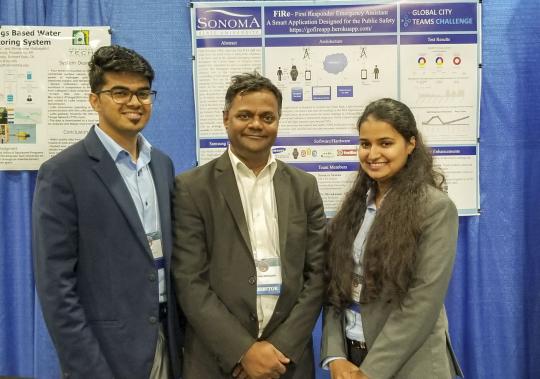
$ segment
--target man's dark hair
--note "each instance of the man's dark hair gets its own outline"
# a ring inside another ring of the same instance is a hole
[[[229,87],[226,93],[224,110],[225,112],[229,110],[234,99],[238,94],[242,95],[254,92],[257,92],[266,90],[274,94],[277,100],[278,106],[278,113],[281,117],[282,101],[282,95],[280,90],[267,78],[256,72],[250,73],[246,73],[233,76]]]
[[[89,63],[89,81],[92,93],[94,93],[100,90],[104,84],[105,80],[104,75],[108,72],[123,72],[138,73],[144,76],[148,81],[151,87],[154,76],[154,72],[151,66],[147,60],[133,50],[116,45],[106,46],[101,47],[95,51]]]

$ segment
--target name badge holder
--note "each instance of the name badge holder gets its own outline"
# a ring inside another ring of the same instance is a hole
[[[355,272],[354,274],[353,272],[352,287],[351,295],[352,297],[352,304],[348,308],[355,312],[360,313],[360,299],[362,288],[363,277],[359,274]]]
[[[165,260],[163,255],[161,237],[161,232],[155,232],[147,234],[147,238],[152,255],[154,260],[154,264],[158,272],[159,303],[163,303],[167,301],[165,279]]]
[[[266,259],[259,259],[255,261],[257,272],[257,295],[270,295],[279,296],[281,291],[281,286],[282,282],[281,275],[281,266],[279,258],[268,258]]]

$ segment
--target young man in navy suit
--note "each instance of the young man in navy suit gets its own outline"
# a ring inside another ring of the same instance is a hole
[[[170,196],[172,192],[174,171],[170,158],[152,146],[140,133],[149,120],[156,93],[151,88],[155,73],[149,63],[133,50],[118,46],[108,46],[97,49],[90,62],[90,104],[99,115],[99,124],[92,127],[85,138],[44,163],[39,170],[33,204],[33,238],[35,281],[45,320],[58,354],[64,378],[168,379],[180,377],[180,354],[181,332],[175,292],[170,279],[170,260],[172,248]]]

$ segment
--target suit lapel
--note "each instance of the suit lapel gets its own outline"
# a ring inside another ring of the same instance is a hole
[[[239,229],[242,237],[252,257],[253,255],[248,229],[244,212],[234,172],[227,151],[216,161],[216,180],[218,189],[224,198],[233,216],[233,218]]]
[[[287,254],[292,252],[287,252],[286,247],[288,227],[289,203],[291,187],[289,174],[284,169],[284,164],[277,160],[277,168],[273,179],[274,189],[277,207],[278,218],[279,240],[282,282],[281,293],[275,306],[274,311],[267,325],[264,330],[262,338],[266,338],[272,333],[282,320],[281,303],[288,297],[289,280],[290,276],[288,272],[289,264],[287,261]]]
[[[105,149],[92,128],[85,139],[85,145],[90,157],[97,161],[93,168],[96,174],[101,180],[116,202],[124,215],[136,238],[141,244],[149,256],[152,257],[144,229],[141,222],[134,203],[128,189],[117,168],[113,160]]]
[[[288,216],[290,192],[290,176],[284,171],[282,163],[278,161],[278,165],[274,177],[273,181],[277,207],[278,217],[279,241],[280,249],[280,255],[282,256],[286,253],[285,249],[286,245],[287,237]]]
[[[169,201],[170,197],[169,195],[168,178],[171,174],[166,172],[166,165],[158,163],[156,154],[152,153],[152,157],[150,163],[150,167],[154,183],[156,193],[159,212],[160,224],[160,228],[162,232],[163,246],[168,246],[168,233],[163,233],[163,231],[170,230],[170,210]],[[169,253],[168,249],[163,249],[163,255],[167,257],[167,262]]]

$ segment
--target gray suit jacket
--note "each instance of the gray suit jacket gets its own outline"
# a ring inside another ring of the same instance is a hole
[[[92,128],[85,138],[44,163],[38,173],[33,205],[33,242],[35,281],[45,320],[58,354],[64,377],[77,378],[148,379],[153,362],[158,334],[158,288],[157,273],[142,224],[130,194],[115,164]],[[171,212],[170,198],[172,193],[174,173],[171,159],[153,148],[150,165],[158,199],[169,301],[169,312],[166,324],[174,378],[180,377],[181,334],[174,287],[170,281],[170,259],[172,247]]]
[[[177,292],[187,319],[183,379],[213,378],[226,378],[250,346],[257,340],[258,328],[256,301],[256,271],[245,216],[230,159],[226,151],[222,156],[203,166],[177,176],[174,204],[174,231],[173,274],[177,282]],[[325,219],[322,202],[314,176],[279,162],[273,179],[277,204],[282,273],[282,290],[273,315],[260,338],[273,344],[292,361],[284,378],[306,379],[314,376],[311,333],[321,308],[324,288],[323,279],[323,250]]]
[[[372,379],[398,378],[403,379],[419,379],[450,378],[463,375],[451,346],[448,330],[448,322],[443,304],[454,263],[458,227],[457,212],[454,203],[443,193],[429,186],[428,190],[427,213],[422,225],[422,232],[417,257],[415,278],[401,305],[383,294],[377,301],[361,305],[363,329],[368,347],[368,355],[360,367]],[[321,355],[321,363],[328,357],[347,356],[343,313],[338,312],[333,306],[325,306]]]

